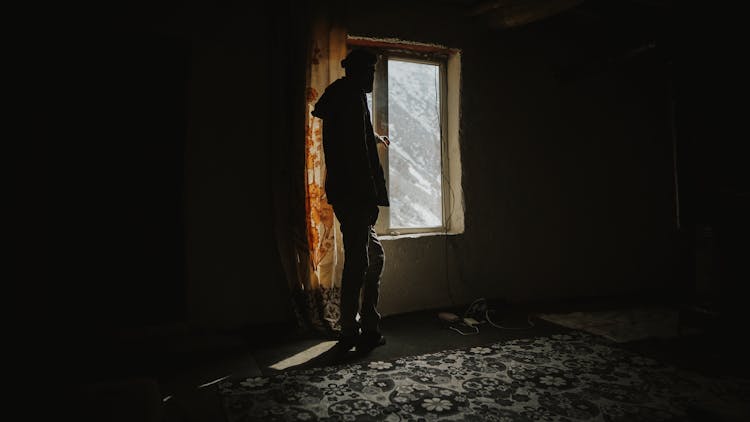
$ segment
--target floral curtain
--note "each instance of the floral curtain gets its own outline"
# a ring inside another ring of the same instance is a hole
[[[311,328],[332,334],[338,330],[340,283],[343,258],[342,239],[332,208],[326,200],[325,187],[326,168],[322,140],[322,121],[311,114],[317,101],[328,85],[344,75],[340,63],[346,55],[346,33],[330,7],[321,6],[312,13],[311,38],[308,60],[308,72],[306,81],[305,136],[305,211],[309,268],[301,282],[301,290],[302,300],[297,300],[297,317]]]

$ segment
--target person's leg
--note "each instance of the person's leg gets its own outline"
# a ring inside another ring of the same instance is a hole
[[[377,310],[379,295],[380,281],[384,265],[384,251],[382,245],[379,240],[373,226],[370,226],[368,235],[368,252],[369,264],[364,280],[361,316],[363,332],[367,333],[371,335],[380,334],[380,315]]]
[[[368,254],[367,249],[369,233],[369,227],[366,217],[356,209],[342,209],[338,208],[334,210],[341,224],[341,228],[344,244],[344,265],[341,283],[340,316],[339,322],[341,326],[341,339],[346,341],[353,340],[359,333],[359,327],[356,321],[356,317],[359,307],[359,296],[368,266]]]

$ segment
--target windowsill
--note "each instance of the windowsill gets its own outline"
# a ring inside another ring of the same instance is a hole
[[[438,232],[424,232],[414,233],[392,234],[378,234],[378,240],[396,240],[410,238],[417,238],[437,236],[450,236],[462,234],[458,232],[449,232],[442,231]]]

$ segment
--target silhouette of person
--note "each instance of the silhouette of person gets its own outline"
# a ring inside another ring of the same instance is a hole
[[[355,346],[358,352],[370,350],[386,342],[380,331],[380,315],[377,310],[380,281],[384,263],[384,250],[373,229],[379,213],[378,206],[389,206],[389,202],[383,170],[377,154],[377,142],[389,145],[388,138],[374,134],[365,94],[372,92],[377,55],[365,49],[354,49],[340,62],[345,71],[345,77],[332,82],[316,104],[312,115],[323,120],[323,143],[327,173],[325,187],[327,197],[341,225],[344,244],[344,265],[341,283],[340,318],[341,332],[336,348],[345,353]],[[359,304],[360,292],[362,296],[361,308]],[[360,317],[359,324],[356,318],[359,311]]]

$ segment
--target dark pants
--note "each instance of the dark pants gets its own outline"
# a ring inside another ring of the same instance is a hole
[[[341,337],[348,337],[355,336],[361,328],[364,333],[379,333],[380,315],[377,310],[380,281],[384,263],[384,250],[375,232],[373,225],[377,215],[377,207],[371,208],[348,207],[334,206],[334,211],[340,223],[343,236],[345,257],[341,286],[340,317]],[[355,319],[359,310],[361,327]],[[362,304],[360,309],[359,302],[360,292],[362,296]]]

